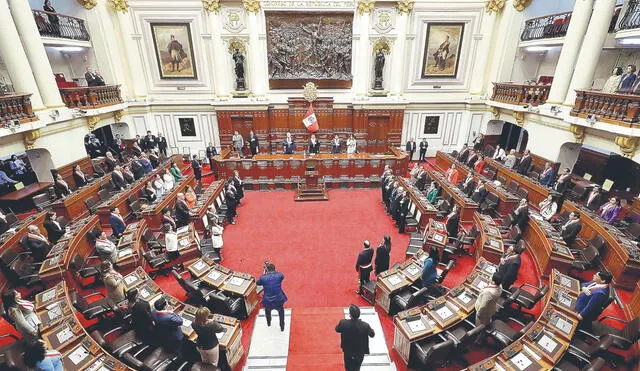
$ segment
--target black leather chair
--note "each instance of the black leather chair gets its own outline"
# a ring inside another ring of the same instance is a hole
[[[0,337],[0,343],[5,344],[0,347],[0,370],[18,370],[25,369],[22,359],[24,343],[13,334],[2,334]]]
[[[105,333],[103,333],[98,330],[91,332],[91,336],[102,348],[107,350],[112,354],[119,358],[121,358],[125,353],[135,349],[140,346],[144,345],[144,341],[136,334],[135,330],[119,326]],[[112,340],[108,340],[115,334],[118,334]]]
[[[142,241],[146,244],[149,249],[156,250],[160,250],[164,248],[164,247],[157,239],[154,235],[152,230],[149,228],[145,228],[141,237],[142,237]]]
[[[496,305],[498,309],[497,314],[498,317],[502,317],[509,314],[513,312],[512,305],[519,296],[521,292],[520,288],[512,287],[513,291],[502,290],[501,295],[497,300]]]
[[[208,303],[212,306],[211,310],[215,313],[234,317],[240,319],[248,318],[244,304],[244,299],[241,297],[232,297],[220,291],[214,291],[209,294],[208,299],[209,297]]]
[[[80,296],[77,292],[73,291],[71,293],[71,302],[75,309],[81,313],[86,320],[90,320],[96,318],[105,318],[108,314],[113,312],[113,309],[109,303],[108,299],[100,292],[95,292],[85,296]],[[86,299],[94,296],[99,296],[102,298],[91,303],[88,303]]]
[[[45,193],[44,194],[40,194],[32,197],[32,199],[33,203],[38,211],[42,211],[48,209],[55,201],[55,199],[51,199],[49,195],[50,194]]]
[[[142,254],[144,258],[152,269],[152,270],[148,272],[149,276],[154,279],[159,275],[168,276],[172,269],[170,265],[171,261],[166,253],[157,253],[153,251],[147,251]]]
[[[461,256],[465,254],[469,255],[469,247],[474,245],[476,238],[481,234],[475,223],[468,232],[465,229],[461,228],[457,239],[455,238],[450,238],[447,240],[452,242],[451,244],[447,244],[443,249],[447,254],[452,255],[459,254],[457,255]]]
[[[98,196],[100,200],[100,201],[104,201],[110,198],[110,193],[108,190],[103,188],[103,189],[98,190]]]
[[[75,277],[77,281],[83,289],[91,285],[85,285],[83,280],[89,279],[93,278],[92,285],[99,281],[100,273],[99,268],[100,260],[97,256],[93,256],[86,258],[81,257],[78,253],[73,254],[69,265],[70,271]],[[89,264],[91,260],[95,260],[98,262],[94,264]]]
[[[572,355],[567,355],[561,359],[559,363],[552,369],[555,371],[596,371],[600,370],[604,367],[606,363],[604,359],[600,357],[592,360],[588,360],[583,358],[578,358],[574,361]]]
[[[626,350],[637,341],[640,339],[640,316],[630,321],[627,321],[618,317],[608,316],[603,316],[597,321],[592,322],[592,325],[590,331],[580,330],[578,332],[580,336],[588,340],[597,341],[608,335],[612,335],[612,344],[615,348]],[[618,329],[603,322],[606,320],[616,321],[624,324],[623,329]]]
[[[180,371],[221,371],[222,369],[216,366],[214,366],[210,364],[205,364],[201,362],[198,362],[194,364],[189,369],[179,370]]]
[[[589,244],[581,249],[572,249],[571,252],[576,256],[577,256],[576,260],[572,261],[568,273],[571,276],[575,277],[574,270],[581,272],[598,266],[600,261],[600,255],[596,247],[591,244]]]
[[[495,212],[498,206],[500,200],[498,196],[492,193],[488,193],[486,197],[483,202],[479,205],[480,212],[484,214],[486,214],[493,215]]]
[[[414,286],[408,286],[394,295],[391,299],[392,303],[399,309],[396,311],[390,311],[394,313],[399,311],[403,311],[417,306],[425,304],[428,300],[428,288],[418,288]]]
[[[174,270],[171,273],[176,280],[185,292],[188,301],[192,301],[195,305],[206,305],[208,301],[209,294],[215,290],[202,287],[191,279],[183,277],[181,274]]]
[[[456,350],[464,353],[468,351],[468,346],[472,344],[481,333],[485,331],[486,325],[481,325],[477,326],[467,318],[453,328],[445,332],[446,336],[454,342]],[[468,362],[463,358],[460,360],[464,363],[465,367],[468,366]]]
[[[445,218],[450,212],[452,207],[449,201],[445,200],[442,200],[439,204],[437,208],[436,213],[437,218]]]
[[[532,310],[535,305],[544,297],[549,290],[549,286],[545,284],[541,287],[537,287],[526,283],[522,283],[519,287],[512,286],[509,291],[513,294],[517,292],[518,294],[514,299],[513,303],[516,305],[518,311],[525,315],[529,315],[533,317],[533,315],[529,313],[522,312],[522,308],[526,308],[528,310]]]
[[[513,181],[512,181],[507,185],[506,186],[506,190],[511,193],[515,195],[519,188],[519,184],[517,182]]]
[[[498,346],[498,347],[503,348],[508,346],[516,340],[523,336],[532,326],[534,324],[534,320],[530,322],[526,325],[520,321],[512,317],[509,317],[509,321],[515,322],[521,326],[520,330],[516,330],[505,322],[499,319],[494,320],[491,325],[491,328],[488,333],[494,340]]]
[[[445,337],[441,334],[437,334],[439,336],[427,338],[426,340],[419,341],[412,344],[412,349],[415,359],[422,370],[431,370],[435,367],[442,367],[451,364],[451,354],[455,349],[455,345],[454,341]]]
[[[20,252],[16,246],[11,246],[0,253],[0,267],[11,284],[15,286],[25,286],[29,288],[36,286],[41,287],[44,291],[45,285],[39,275],[39,270],[42,263],[36,263],[28,251],[24,251]],[[19,244],[25,246],[26,235],[20,239]]]
[[[522,231],[519,226],[515,225],[514,225],[510,227],[508,234],[506,238],[503,238],[503,244],[506,250],[507,247],[513,246],[521,242],[525,244],[523,240],[521,241],[522,235]]]
[[[85,200],[84,201],[85,205],[89,211],[92,215],[96,213],[99,202],[100,203],[99,199],[95,196],[91,196]]]
[[[566,193],[566,197],[570,200],[573,201],[578,202],[582,201],[585,197],[587,193],[587,189],[583,186],[579,184],[577,184],[570,190]]]

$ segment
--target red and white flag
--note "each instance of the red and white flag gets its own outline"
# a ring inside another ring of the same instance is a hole
[[[317,122],[317,118],[314,111],[312,106],[310,106],[305,116],[302,121],[307,129],[310,133],[313,133],[319,130],[319,127]]]

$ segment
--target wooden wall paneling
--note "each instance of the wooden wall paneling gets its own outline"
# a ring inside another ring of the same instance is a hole
[[[404,110],[391,110],[391,125],[387,133],[387,145],[397,147],[401,147],[401,141],[403,124],[404,116]]]
[[[231,138],[233,133],[231,119],[231,111],[218,111],[218,122],[219,134],[220,146],[221,150],[224,148],[229,148],[231,145]]]
[[[358,142],[358,146],[359,150],[363,151],[367,151],[368,147],[367,145],[369,128],[368,127],[368,115],[366,110],[362,109],[357,109],[353,111],[353,118],[352,133]]]
[[[367,145],[365,149],[367,153],[378,153],[386,151],[387,134],[391,128],[392,124],[390,111],[384,111],[375,111],[367,112]]]
[[[603,173],[609,156],[605,154],[588,149],[583,147],[580,152],[578,159],[573,169],[573,173],[582,176],[586,173],[592,174],[591,182],[601,184],[604,180]]]
[[[268,127],[268,143],[269,147],[267,152],[276,153],[282,153],[282,142],[289,128],[289,109],[276,109],[270,108],[268,118],[269,118]]]

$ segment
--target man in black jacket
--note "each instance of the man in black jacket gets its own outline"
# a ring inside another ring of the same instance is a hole
[[[159,153],[164,154],[162,155],[167,156],[167,152],[168,144],[166,139],[160,131],[156,139],[156,144],[158,148]]]
[[[425,138],[423,138],[419,146],[419,161],[424,163],[426,154],[428,148],[428,144]]]
[[[157,139],[156,137],[152,135],[151,131],[147,131],[147,134],[142,141],[143,146],[140,148],[144,151],[146,151],[153,150],[156,146]]]
[[[458,236],[459,222],[460,218],[459,211],[459,206],[455,205],[450,213],[447,217],[446,222],[446,227],[447,233],[449,237],[457,238]]]
[[[412,161],[414,153],[415,153],[416,149],[416,144],[413,138],[411,138],[406,144],[405,149],[409,154],[409,161]]]
[[[478,184],[472,194],[471,198],[472,200],[480,205],[485,199],[488,194],[489,193],[484,184],[484,180],[478,180]]]
[[[512,284],[517,280],[518,274],[519,269],[521,265],[521,256],[522,250],[519,245],[511,245],[507,250],[503,257],[501,258],[497,273],[503,277],[502,284],[502,288],[508,291]]]
[[[527,175],[532,162],[532,158],[530,154],[530,150],[526,150],[517,167],[517,172],[524,175]]]
[[[193,158],[191,164],[196,182],[200,182],[201,180],[202,175],[201,166],[199,161],[197,157],[194,153]]]
[[[529,212],[527,199],[522,198],[517,208],[513,210],[512,215],[512,221],[509,226],[517,225],[522,232],[527,227],[529,218]]]
[[[25,238],[26,246],[31,255],[36,262],[42,262],[46,259],[51,247],[46,237],[42,234],[37,226],[32,224],[27,227],[28,232]]]
[[[208,146],[206,148],[206,155],[209,161],[210,167],[212,170],[213,158],[213,157],[217,155],[217,151],[215,146],[214,146],[212,142],[210,142]]]
[[[56,244],[61,238],[65,234],[66,230],[62,228],[56,220],[56,212],[47,212],[46,219],[43,224],[44,227],[47,232],[48,239],[51,244]]]
[[[190,215],[188,206],[185,200],[185,197],[183,193],[178,193],[176,202],[175,206],[176,224],[178,228],[188,225]]]
[[[226,214],[227,219],[229,224],[236,224],[233,218],[236,216],[236,210],[237,204],[236,195],[230,187],[227,187],[225,194],[225,202],[227,207]]]
[[[370,274],[372,270],[372,262],[374,254],[374,250],[370,246],[370,241],[366,240],[362,242],[364,248],[358,255],[355,268],[359,275],[359,280],[360,284],[357,292],[356,293],[360,294],[362,285],[370,280]]]
[[[406,225],[406,220],[409,210],[409,197],[407,193],[403,192],[401,196],[401,199],[398,207],[397,214],[396,224],[399,229],[399,233],[404,233]]]
[[[369,324],[359,319],[360,315],[360,309],[352,303],[349,308],[350,319],[341,319],[335,329],[336,332],[341,334],[341,345],[344,355],[344,362],[346,371],[356,371],[360,370],[365,354],[369,354],[369,342],[368,337],[374,338],[375,333]]]
[[[116,190],[123,190],[126,188],[127,184],[124,178],[124,176],[122,172],[122,168],[120,166],[116,166],[114,170],[111,175],[111,179],[114,186]]]
[[[569,220],[562,226],[560,230],[562,238],[568,247],[571,247],[574,243],[582,227],[580,220],[580,214],[576,212],[571,212],[569,216]]]

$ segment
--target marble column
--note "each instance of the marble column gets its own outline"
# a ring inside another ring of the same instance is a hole
[[[45,50],[30,7],[28,2],[23,0],[9,0],[10,9],[25,52],[29,61],[34,76],[44,105],[48,108],[58,108],[64,106],[62,99],[55,80],[54,74]]]
[[[520,31],[523,21],[523,12],[518,11],[513,5],[514,0],[507,1],[498,20],[493,32],[497,35],[492,44],[491,49],[492,58],[491,59],[488,76],[486,83],[485,91],[491,92],[493,88],[493,82],[500,82],[510,80],[519,41],[520,41]]]
[[[616,4],[616,0],[596,0],[591,18],[584,38],[586,42],[583,43],[578,56],[576,65],[564,103],[564,105],[570,106],[574,106],[576,96],[575,89],[590,89],[592,85],[595,72],[608,32],[609,27]]]
[[[213,11],[208,12],[208,20],[211,31],[212,55],[212,69],[214,72],[214,85],[216,96],[223,98],[228,97],[230,92],[233,88],[232,86],[231,71],[226,59],[230,58],[228,51],[225,47],[221,35],[221,27],[222,21],[219,14]]]
[[[371,68],[370,61],[372,52],[370,42],[369,34],[371,26],[371,13],[374,4],[373,1],[361,0],[358,4],[358,13],[357,17],[358,21],[358,26],[360,37],[358,45],[357,63],[355,64],[354,79],[356,96],[361,97],[367,96],[368,92],[371,87],[369,85],[369,78],[371,74]]]
[[[493,32],[497,17],[493,12],[489,13],[484,13],[481,22],[482,22],[479,35],[473,35],[473,39],[477,41],[477,51],[472,72],[470,84],[470,95],[483,95],[485,83],[487,76],[487,68],[490,54],[493,35]]]
[[[406,44],[407,25],[409,16],[409,12],[399,11],[398,10],[396,18],[396,25],[397,33],[395,42],[392,49],[390,78],[389,91],[391,95],[398,96],[402,95],[405,71],[404,68],[406,60],[405,58],[406,50],[405,46]]]
[[[265,60],[264,59],[263,49],[259,35],[261,28],[260,26],[259,11],[254,8],[247,8],[247,26],[249,34],[248,58],[250,84],[249,88],[256,97],[264,97],[266,92],[266,84],[265,83],[266,75],[264,67]]]
[[[19,41],[20,37],[6,1],[0,1],[0,55],[6,67],[14,87],[17,93],[31,94],[31,103],[34,110],[45,109],[44,105],[26,53]]]
[[[554,74],[554,77],[547,102],[549,104],[562,104],[566,98],[574,67],[575,67],[579,51],[591,16],[593,4],[593,0],[582,0],[576,2],[571,16],[571,20],[568,28]]]
[[[140,58],[141,51],[133,37],[134,37],[134,26],[130,15],[126,10],[120,9],[113,9],[116,13],[121,34],[123,42],[124,51],[129,69],[131,88],[134,98],[143,99],[147,97],[147,89],[144,70],[142,62]]]

